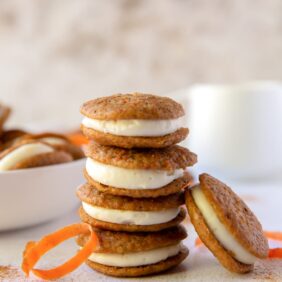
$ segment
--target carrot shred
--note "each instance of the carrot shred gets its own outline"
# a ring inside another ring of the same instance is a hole
[[[195,241],[195,246],[198,247],[202,245],[203,245],[203,243],[199,237],[197,237]]]
[[[90,225],[85,223],[77,223],[65,227],[55,232],[44,237],[38,242],[28,242],[24,251],[23,256],[22,269],[28,278],[30,271],[37,276],[43,279],[58,279],[71,272],[81,265],[99,245],[99,241],[97,235],[92,229]],[[80,234],[90,234],[88,242],[84,246],[76,255],[63,264],[57,267],[48,270],[34,269],[35,265],[44,254],[66,240],[71,238]]]
[[[67,136],[71,143],[75,145],[80,146],[88,144],[89,141],[88,140],[85,136],[80,133],[72,133],[68,135]]]
[[[277,258],[282,259],[282,248],[273,248],[275,249],[270,249],[268,254],[268,258]]]
[[[270,239],[280,241],[282,241],[282,232],[273,232],[265,231],[264,233],[267,238]]]

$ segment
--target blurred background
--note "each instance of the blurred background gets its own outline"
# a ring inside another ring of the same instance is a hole
[[[82,102],[93,97],[108,95],[118,92],[142,91],[152,93],[165,94],[195,83],[216,83],[239,82],[257,79],[281,80],[282,76],[282,1],[278,0],[154,0],[82,0],[0,0],[0,100],[12,106],[14,110],[10,123],[15,124],[38,121],[52,120],[59,121],[69,126],[80,121],[79,107]]]
[[[243,175],[252,177],[272,173],[281,174],[282,166],[281,132],[280,125],[282,108],[281,99],[282,94],[279,82],[282,78],[282,0],[154,0],[103,0],[55,0],[0,0],[0,101],[11,106],[14,112],[9,122],[10,126],[41,124],[42,128],[55,125],[68,129],[78,127],[80,120],[79,108],[83,101],[96,97],[108,95],[119,92],[130,92],[137,91],[171,96],[183,102],[187,108],[188,120],[192,120],[191,147],[202,156],[204,167],[210,169],[210,162],[218,159],[217,169],[229,168],[230,174],[235,175],[234,165],[244,171],[253,166],[254,162],[259,162],[259,170],[254,169]],[[255,94],[258,80],[278,81],[272,86],[263,88],[264,97],[255,105],[256,97],[248,98],[247,103],[242,97],[234,109],[234,100],[223,100],[219,97],[208,101],[205,97],[197,102],[189,101],[190,86],[197,84],[231,84],[235,87],[227,89],[224,97],[237,95],[236,85],[252,81],[254,88],[243,88],[243,96],[249,92]],[[232,133],[233,128],[239,129],[246,119],[248,122],[241,132]],[[275,104],[275,124],[271,124],[273,117],[268,115]],[[202,114],[202,105],[206,105],[203,113],[208,113],[205,119],[200,121]],[[226,121],[219,134],[216,126],[220,125],[224,119]],[[217,108],[225,109],[225,113],[215,114]],[[274,98],[266,98],[269,92],[275,92]],[[266,119],[257,117],[262,113],[267,114]],[[215,121],[218,125],[210,125],[208,121]],[[238,112],[244,104],[244,113]],[[208,112],[212,104],[214,113]],[[256,146],[255,140],[260,139],[260,144]],[[235,116],[240,116],[242,120],[236,120]],[[275,140],[274,149],[271,141]],[[232,111],[232,117],[227,117]],[[260,132],[259,136],[254,134]]]

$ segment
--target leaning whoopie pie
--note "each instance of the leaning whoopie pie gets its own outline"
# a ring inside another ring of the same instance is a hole
[[[266,258],[268,254],[268,242],[264,235],[261,225],[256,217],[244,202],[226,185],[218,180],[207,174],[203,174],[199,176],[200,182],[198,185],[186,190],[185,194],[186,200],[186,205],[193,225],[201,240],[205,244],[224,267],[233,272],[244,273],[251,271],[256,260]]]
[[[58,151],[53,147],[46,143],[38,141],[31,140],[27,140],[18,143],[7,149],[3,151],[0,155],[0,171],[3,171],[20,169],[36,167],[45,166],[55,164],[63,163],[72,161],[71,155],[67,153],[62,151]]]
[[[134,93],[132,94],[120,94],[91,100],[83,104],[81,108],[81,112],[84,117],[81,126],[84,135],[90,139],[95,141],[103,145],[108,145],[126,148],[140,147],[161,148],[176,144],[185,139],[188,134],[188,130],[185,126],[185,122],[184,117],[185,113],[182,105],[169,98],[146,94]]]
[[[69,139],[65,136],[60,134],[54,133],[43,133],[41,134],[29,134],[25,136],[22,137],[21,140],[38,140],[49,144],[56,148],[56,149],[64,151],[68,153],[72,156],[74,160],[84,158],[84,154],[81,148],[71,143]]]
[[[163,196],[175,193],[188,186],[191,182],[191,176],[186,172],[186,168],[193,165],[197,162],[197,156],[186,148],[176,145],[161,149],[127,149],[105,146],[92,142],[86,146],[85,153],[87,157],[85,172],[86,180],[97,189],[103,192],[116,195],[134,197],[134,198],[155,197]]]
[[[94,187],[87,183],[88,184],[81,185],[77,190],[77,195],[82,203],[79,213],[82,221],[91,224],[93,227],[116,231],[139,232],[154,232],[169,228],[177,225],[185,218],[186,212],[181,206],[185,203],[184,198],[184,193],[180,192],[167,196],[163,196],[156,198],[132,198],[124,196],[117,196],[101,192]]]
[[[181,244],[181,241],[187,237],[187,234],[184,227],[180,225],[163,231],[150,233],[142,232],[138,232],[132,233],[108,231],[100,229],[94,229],[99,239],[100,245],[99,249],[92,253],[86,262],[86,264],[95,270],[111,276],[122,277],[134,277],[150,275],[165,271],[181,263],[188,255],[188,249]],[[87,241],[89,237],[82,235],[77,238],[77,242],[79,246],[83,246]]]

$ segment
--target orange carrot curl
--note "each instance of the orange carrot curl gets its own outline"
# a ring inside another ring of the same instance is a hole
[[[203,245],[203,243],[199,237],[197,237],[195,241],[195,246],[198,247],[202,245]]]
[[[264,233],[267,238],[270,239],[280,241],[282,241],[282,232],[273,232],[265,231]]]
[[[79,146],[85,145],[89,143],[88,139],[83,135],[80,133],[72,133],[66,136],[68,137],[68,138],[72,144]]]
[[[81,265],[90,255],[95,249],[99,247],[99,242],[98,238],[96,234],[92,229],[90,225],[85,223],[77,223],[63,228],[55,232],[44,237],[38,242],[28,242],[25,248],[23,255],[22,269],[28,278],[30,271],[35,275],[43,279],[49,280],[50,279],[57,279],[62,277],[71,272]],[[88,241],[82,249],[73,257],[63,264],[57,267],[48,270],[34,269],[35,265],[44,254],[66,240],[81,234],[89,234],[90,232],[90,236]]]
[[[274,259],[274,258],[278,259],[282,259],[282,248],[274,248],[269,250],[268,258]],[[271,232],[265,231],[264,233],[267,238],[272,240],[281,241],[282,241],[282,232]]]
[[[270,249],[268,254],[268,258],[272,258],[271,259],[275,258],[282,259],[282,248],[273,248],[275,249]]]

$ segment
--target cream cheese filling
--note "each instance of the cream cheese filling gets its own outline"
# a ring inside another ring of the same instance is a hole
[[[181,248],[181,244],[171,246],[142,252],[127,253],[123,254],[103,253],[92,253],[88,258],[90,261],[109,266],[120,267],[134,267],[148,265],[157,263],[167,259],[168,258],[176,255],[180,252]]]
[[[31,144],[27,144],[23,145],[12,151],[7,155],[0,160],[0,171],[3,171],[8,170],[19,162],[26,160],[28,158],[41,154],[53,152],[54,150],[53,148],[44,144],[40,143],[29,143]]]
[[[176,179],[183,176],[185,170],[181,169],[175,170],[171,175],[166,171],[162,170],[142,169],[129,169],[123,168],[101,163],[96,161],[91,158],[87,158],[86,165],[86,170],[89,176],[94,180],[105,185],[107,185],[118,188],[133,189],[154,189],[162,187],[170,183]]]
[[[137,137],[139,136],[148,137],[152,137],[163,136],[172,133],[176,131],[180,128],[185,126],[185,119],[182,117],[176,119],[158,120],[141,120],[137,119],[121,120],[103,120],[91,119],[87,117],[83,117],[82,123],[85,127],[99,131],[105,133],[109,133],[114,135],[125,136],[133,136]]]
[[[211,205],[209,203],[201,189],[200,184],[192,189],[192,195],[196,205],[200,211],[204,218],[206,223],[213,234],[225,249],[231,252],[236,260],[242,263],[248,264],[252,264],[258,259],[244,248],[227,229],[220,221]]]
[[[174,208],[166,210],[158,211],[134,211],[124,210],[110,209],[91,205],[87,203],[82,202],[83,209],[88,215],[95,219],[107,222],[119,224],[142,225],[151,225],[165,223],[170,221],[175,218],[178,214],[181,208]]]

